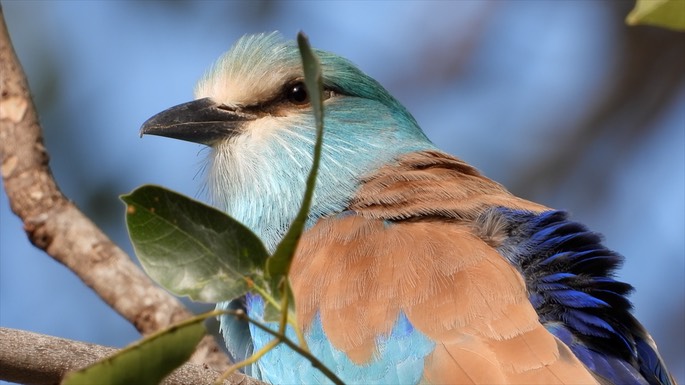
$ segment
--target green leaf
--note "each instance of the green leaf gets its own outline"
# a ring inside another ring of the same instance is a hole
[[[67,374],[61,385],[90,385],[94,384],[121,385],[137,384],[144,385],[158,384],[174,370],[188,360],[205,333],[205,328],[202,322],[206,318],[199,316],[160,332],[156,333],[125,348],[115,354],[84,369]]]
[[[685,28],[685,0],[637,0],[636,5],[633,10],[629,13],[626,19],[626,24],[631,25],[646,24],[659,26],[683,31]]]
[[[322,74],[318,59],[312,50],[305,35],[300,31],[297,38],[299,48],[302,59],[306,87],[309,94],[312,105],[316,123],[317,136],[314,151],[313,163],[307,180],[306,189],[299,212],[284,237],[278,245],[274,253],[266,262],[266,270],[272,292],[276,295],[280,295],[284,280],[289,271],[292,259],[307,219],[315,186],[317,173],[319,166],[322,146],[323,130],[323,96]],[[267,310],[267,318],[271,319],[270,314]],[[290,301],[291,306],[294,301]]]
[[[253,284],[264,285],[262,269],[268,254],[260,239],[243,225],[220,211],[179,194],[157,186],[145,185],[120,198],[127,204],[126,220],[130,237],[136,253],[145,271],[158,283],[175,294],[188,296],[195,301],[218,302],[232,299],[244,295]]]

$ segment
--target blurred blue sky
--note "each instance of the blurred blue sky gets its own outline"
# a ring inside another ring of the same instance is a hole
[[[657,99],[659,83],[628,91],[643,93],[596,125],[594,113],[616,87],[630,47],[625,40],[632,32],[622,24],[623,10],[610,2],[557,1],[353,2],[224,2],[4,1],[2,5],[16,50],[28,76],[41,117],[54,174],[63,191],[130,254],[131,248],[124,228],[124,209],[117,196],[145,183],[160,184],[202,200],[200,169],[206,152],[198,145],[154,137],[139,138],[138,129],[144,120],[163,109],[191,99],[194,84],[213,61],[243,34],[278,30],[290,38],[303,29],[314,46],[346,56],[387,87],[413,113],[430,138],[443,149],[462,158],[526,198],[572,212],[574,217],[605,235],[607,245],[627,256],[619,277],[635,286],[635,313],[653,335],[678,382],[685,383],[685,283],[685,81],[679,76],[667,98]],[[76,276],[28,243],[19,220],[11,213],[4,190],[0,196],[0,325],[119,347],[139,338],[136,330],[99,300]],[[655,115],[637,125],[636,110],[655,99]],[[562,167],[536,173],[559,154]],[[582,136],[579,127],[591,127]]]

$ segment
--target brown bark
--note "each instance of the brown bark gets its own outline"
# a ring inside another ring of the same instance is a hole
[[[67,372],[87,366],[115,353],[118,349],[53,337],[9,328],[0,328],[0,340],[2,344],[0,351],[0,379],[26,384],[38,385],[59,383]],[[176,370],[163,381],[163,385],[192,384],[212,384],[221,373],[206,366],[187,363]],[[223,385],[258,385],[263,383],[246,376],[236,375],[225,381]]]
[[[132,323],[144,335],[171,325],[191,315],[179,300],[157,286],[133,263],[128,255],[117,246],[61,192],[54,179],[49,166],[49,157],[43,142],[42,131],[23,70],[14,52],[0,6],[0,170],[12,211],[22,220],[28,237],[33,244],[70,269],[111,307]],[[200,344],[191,362],[208,365],[219,370],[226,368],[229,360],[210,336],[206,336]]]

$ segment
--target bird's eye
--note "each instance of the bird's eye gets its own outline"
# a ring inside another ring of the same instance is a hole
[[[292,103],[297,105],[301,105],[309,103],[309,96],[305,86],[303,82],[299,82],[292,85],[287,88],[286,92],[288,100]]]

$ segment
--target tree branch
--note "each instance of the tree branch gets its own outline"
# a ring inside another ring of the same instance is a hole
[[[133,263],[128,255],[118,247],[61,192],[52,175],[49,165],[49,157],[43,142],[42,132],[24,73],[14,51],[5,23],[3,12],[0,5],[0,153],[0,170],[12,211],[22,219],[29,240],[36,246],[70,269],[111,307],[132,323],[141,333],[148,334],[191,316],[179,300],[157,286]],[[205,336],[190,362],[205,363],[220,371],[228,366],[228,360],[211,336]],[[3,351],[13,352],[3,347]]]
[[[15,382],[38,385],[59,383],[67,372],[85,367],[115,353],[117,349],[13,329],[0,327],[0,340],[2,344],[0,351],[0,379]],[[212,384],[222,373],[202,365],[187,363],[180,367],[165,379],[161,384],[168,385],[193,384]],[[224,385],[264,385],[263,383],[249,377],[236,375],[223,382]]]

